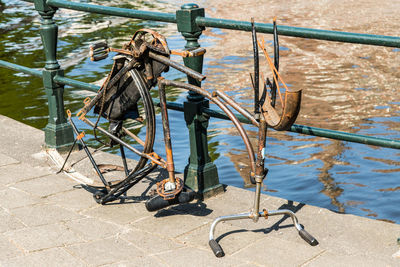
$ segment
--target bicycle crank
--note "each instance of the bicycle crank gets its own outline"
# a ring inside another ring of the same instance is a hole
[[[169,179],[165,179],[157,184],[157,191],[158,195],[155,196],[146,202],[145,206],[148,211],[156,211],[167,207],[173,205],[187,203],[192,201],[195,197],[195,192],[189,189],[183,187],[184,182],[179,178],[175,178],[175,183],[171,183]]]

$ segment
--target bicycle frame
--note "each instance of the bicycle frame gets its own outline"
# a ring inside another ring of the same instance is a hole
[[[271,95],[276,95],[276,86],[279,90],[278,77],[286,88],[282,112],[280,117],[275,109],[275,99],[270,99],[267,92],[266,83],[260,93],[258,76],[259,72],[257,40],[253,28],[253,45],[255,57],[254,63],[255,69],[254,75],[253,88],[256,93],[254,116],[220,90],[210,92],[200,87],[185,83],[158,78],[157,82],[159,93],[166,156],[166,160],[161,159],[155,152],[143,153],[109,132],[86,119],[85,115],[95,104],[99,100],[101,93],[109,88],[126,73],[136,68],[137,64],[132,60],[124,67],[101,89],[96,97],[85,103],[85,107],[78,113],[80,119],[92,127],[98,130],[120,145],[127,178],[115,188],[112,188],[101,178],[107,190],[94,195],[95,199],[102,204],[116,199],[130,188],[138,181],[145,176],[146,171],[152,166],[159,165],[167,170],[169,177],[157,184],[157,191],[158,195],[146,202],[146,208],[150,211],[158,210],[174,204],[190,202],[195,196],[194,192],[184,187],[183,181],[175,176],[175,168],[174,164],[170,129],[166,99],[166,86],[171,86],[187,90],[201,95],[217,105],[229,118],[235,126],[243,141],[250,161],[250,179],[256,187],[253,206],[250,212],[220,217],[215,220],[211,227],[209,237],[209,244],[217,258],[225,254],[214,238],[215,227],[219,222],[224,221],[242,219],[251,219],[256,223],[260,217],[266,217],[276,215],[287,215],[291,217],[300,236],[311,245],[316,246],[319,242],[303,229],[293,212],[289,210],[265,211],[260,212],[260,198],[262,183],[268,171],[265,167],[265,148],[268,125],[277,130],[286,130],[294,123],[300,110],[301,98],[301,90],[288,89],[281,79],[277,70],[278,62],[273,65],[267,55],[274,77],[274,83],[271,87]],[[245,130],[229,107],[233,108],[250,120],[254,126],[258,127],[258,139],[257,156],[255,156],[253,147]],[[151,162],[148,166],[128,174],[124,155],[123,146]],[[204,76],[163,56],[153,54],[150,50],[148,57],[179,70],[196,79],[203,80]],[[104,54],[108,51],[116,51],[122,54],[132,55],[133,51],[117,49],[108,48],[95,51],[100,58],[104,58]],[[145,143],[136,136],[125,129],[121,129],[127,134],[134,138],[139,143]],[[100,171],[95,167],[99,176],[103,178]],[[274,40],[277,40],[277,34],[274,30]],[[82,145],[86,147],[82,139],[80,138]],[[90,152],[84,149],[90,158]],[[74,125],[69,114],[70,123]],[[260,45],[265,53],[265,47]],[[131,79],[135,79],[133,73]],[[95,162],[91,161],[94,166]]]
[[[256,223],[260,217],[265,217],[277,215],[287,215],[291,217],[296,228],[303,239],[311,245],[316,246],[319,242],[308,233],[304,229],[299,223],[293,212],[289,210],[267,211],[260,212],[259,206],[262,183],[267,173],[264,163],[264,153],[266,141],[267,123],[263,115],[258,122],[248,112],[241,108],[239,104],[220,91],[210,93],[199,87],[185,83],[167,80],[160,78],[158,84],[160,94],[160,106],[162,110],[162,114],[167,114],[167,110],[165,96],[165,86],[172,86],[188,90],[199,94],[207,98],[222,109],[234,124],[243,140],[250,160],[251,176],[254,176],[256,188],[253,207],[251,212],[242,214],[219,217],[213,223],[210,230],[209,243],[215,255],[218,257],[224,256],[223,250],[215,240],[214,235],[215,228],[218,223],[222,221],[242,219],[251,219]],[[280,130],[291,126],[296,118],[300,107],[301,91],[294,91],[286,95],[286,105],[279,126]],[[258,127],[258,137],[257,160],[254,156],[254,151],[247,134],[237,118],[229,108],[218,97],[224,100],[228,105],[237,110],[252,121],[254,125]],[[163,116],[163,128],[166,139],[166,150],[170,152],[170,130],[168,122]],[[169,164],[173,165],[173,161]]]

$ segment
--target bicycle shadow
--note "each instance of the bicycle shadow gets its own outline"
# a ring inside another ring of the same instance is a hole
[[[283,217],[271,226],[267,228],[254,231],[255,232],[264,232],[266,235],[274,230],[277,231],[280,229],[295,227],[293,223],[284,225],[280,225],[284,222],[289,218],[291,218],[290,216],[285,214]],[[294,202],[290,200],[288,200],[288,203],[282,205],[277,209],[286,209],[292,211],[293,213],[297,213],[300,209],[304,207],[305,205],[304,203],[300,203],[297,205],[293,205]],[[304,226],[300,224],[302,227]]]
[[[197,200],[196,202],[187,203],[169,207],[158,211],[154,214],[154,217],[159,218],[172,216],[179,215],[187,215],[198,216],[202,217],[207,216],[213,212],[213,210],[208,208],[206,204],[202,201],[201,200]]]
[[[135,185],[125,193],[118,197],[118,199],[114,201],[103,204],[106,205],[118,205],[127,204],[142,203],[150,199],[154,195],[156,194],[152,189],[155,185],[165,177],[166,170],[160,169],[158,168],[142,179]],[[83,189],[92,194],[94,194],[99,191],[105,190],[105,187],[97,187],[85,184],[80,184],[73,187],[75,188],[79,188]],[[140,182],[141,189],[145,183],[143,191],[139,194],[134,194],[139,191],[134,186],[138,187]],[[134,192],[132,195],[128,195],[129,191]]]
[[[157,194],[153,187],[160,181],[168,177],[168,173],[165,169],[157,168],[147,176],[140,181],[142,188],[143,184],[147,184],[146,185],[140,195],[134,194],[139,191],[134,189],[136,185],[131,189],[132,195],[127,195],[127,194],[119,196],[118,199],[112,202],[105,203],[104,205],[121,205],[128,204],[143,203],[150,199]],[[180,214],[181,215],[185,214],[189,215],[200,216],[206,216],[212,213],[213,210],[209,209],[205,203],[199,200],[195,202],[180,204],[176,206],[171,206],[158,211],[154,215],[154,217],[166,217]],[[94,194],[100,189],[89,185],[81,184],[78,187],[83,189],[92,194]]]

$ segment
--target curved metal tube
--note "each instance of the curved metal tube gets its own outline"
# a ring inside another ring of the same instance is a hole
[[[158,55],[157,54],[150,51],[149,53],[149,57],[163,64],[167,65],[176,69],[199,81],[203,81],[207,77],[192,69],[173,61],[168,58],[164,56]]]
[[[217,98],[212,96],[209,92],[199,87],[190,84],[163,79],[159,81],[159,86],[174,86],[180,88],[189,90],[197,93],[207,98],[213,102],[223,110],[234,124],[242,138],[246,147],[250,161],[250,167],[252,172],[255,172],[255,157],[253,148],[246,132],[242,126],[239,121],[233,113],[226,105]]]
[[[222,216],[215,219],[212,224],[210,229],[209,236],[209,240],[213,240],[214,239],[214,235],[215,229],[217,224],[223,221],[235,220],[244,219],[251,219],[251,213],[241,213],[243,214],[232,215]]]
[[[226,94],[222,91],[218,90],[212,93],[214,94],[218,96],[231,106],[241,114],[251,121],[251,122],[254,126],[259,127],[259,123],[257,121],[247,110],[243,108]]]
[[[252,213],[244,213],[240,214],[223,216],[216,218],[213,222],[210,229],[209,236],[209,240],[213,240],[214,238],[215,229],[218,223],[219,223],[223,221],[238,220],[243,219],[253,219],[254,214]],[[263,212],[258,213],[259,217],[265,217],[279,215],[286,215],[290,216],[296,229],[299,231],[303,230],[303,227],[298,223],[298,219],[292,211],[285,209],[281,209],[283,210],[276,210],[268,211],[267,215]]]
[[[298,222],[298,220],[294,213],[290,210],[286,209],[281,209],[283,210],[274,210],[268,211],[268,212],[267,216],[282,215],[288,215],[290,216],[292,220],[294,225],[298,231],[302,230],[303,228]],[[259,211],[260,217],[266,217],[264,213]]]

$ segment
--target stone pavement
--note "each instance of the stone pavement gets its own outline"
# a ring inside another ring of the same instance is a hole
[[[164,175],[163,171],[157,170],[129,191],[127,199],[124,203],[117,202],[102,206],[95,203],[90,193],[83,189],[79,181],[92,179],[93,173],[86,158],[74,166],[75,174],[56,174],[57,153],[47,154],[41,148],[44,138],[43,132],[0,115],[0,266],[400,266],[400,250],[396,241],[400,234],[400,225],[349,215],[339,214],[320,208],[263,195],[261,207],[269,209],[288,208],[294,210],[300,222],[319,242],[319,246],[311,247],[301,239],[290,220],[272,216],[267,220],[262,219],[257,223],[247,220],[220,223],[215,231],[217,239],[225,251],[225,257],[216,258],[208,246],[208,232],[213,219],[219,216],[247,212],[252,204],[253,192],[228,186],[225,193],[207,200],[168,208],[151,214],[145,210],[144,203],[155,181]],[[95,152],[96,161],[111,163],[117,157],[101,152]],[[83,158],[83,151],[73,153],[71,163]]]

